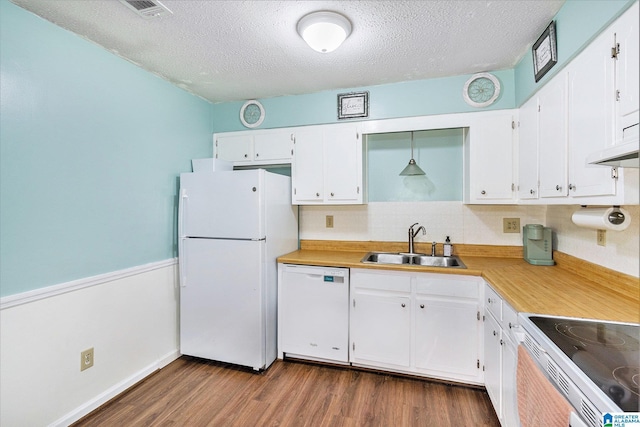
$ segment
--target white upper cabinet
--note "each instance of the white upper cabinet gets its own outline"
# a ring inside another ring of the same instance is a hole
[[[538,123],[539,179],[540,183],[539,194],[541,198],[556,197],[562,197],[567,195],[567,136],[566,125],[567,119],[566,106],[566,75],[562,74],[557,76],[538,93]]]
[[[294,132],[294,142],[292,166],[292,203],[301,205],[314,204],[361,204],[365,201],[363,185],[363,148],[361,135],[356,124],[340,124],[336,125],[313,126],[300,128]]]
[[[623,14],[619,20],[614,24],[614,28],[616,65],[616,86],[618,102],[618,112],[619,122],[616,128],[616,140],[621,140],[623,130],[639,123],[639,98],[640,94],[639,79],[639,55],[640,49],[639,18],[639,3],[635,2],[631,8]]]
[[[538,199],[539,192],[538,161],[538,102],[537,97],[533,97],[520,108],[519,121],[518,150],[518,198],[521,200],[533,200]]]
[[[282,129],[277,129],[231,132],[225,133],[214,134],[214,154],[215,158],[232,162],[237,166],[279,164],[291,164],[292,137],[293,138],[291,129],[284,128]]]
[[[518,199],[524,203],[565,204],[614,204],[637,203],[629,191],[632,187],[625,180],[625,171],[630,175],[634,172],[587,164],[587,156],[613,145],[622,138],[623,128],[638,121],[638,9],[637,2],[633,7],[594,40],[520,109]],[[538,195],[534,194],[536,190],[534,163],[537,167]],[[532,158],[537,143],[537,159]]]
[[[614,86],[614,62],[611,57],[612,38],[608,32],[597,39],[568,65],[566,70],[568,81],[568,133],[569,155],[569,193],[571,197],[616,195],[616,182],[612,175],[610,168],[587,164],[586,157],[613,144],[614,138],[614,107],[615,103]]]
[[[467,130],[465,137],[465,154],[467,165],[465,181],[466,188],[463,202],[470,204],[490,204],[513,203],[515,199],[514,168],[514,140],[516,133],[514,129],[517,118],[517,111],[508,110],[492,114],[478,114]]]

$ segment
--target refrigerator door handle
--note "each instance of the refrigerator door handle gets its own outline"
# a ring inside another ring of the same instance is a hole
[[[180,282],[180,287],[186,287],[187,280],[186,278],[185,261],[186,255],[185,251],[186,245],[185,246],[186,238],[187,237],[181,236],[179,240],[179,250],[178,263]]]
[[[178,263],[180,282],[180,287],[186,287],[186,272],[185,268],[186,250],[186,237],[184,234],[184,228],[186,204],[188,199],[186,189],[180,189],[181,196],[179,200],[178,220],[179,218],[178,230],[179,236],[178,259]]]

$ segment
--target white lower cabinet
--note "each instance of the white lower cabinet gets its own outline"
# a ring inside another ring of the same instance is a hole
[[[502,412],[501,379],[501,348],[499,344],[501,332],[501,329],[498,323],[491,315],[485,314],[484,337],[484,373],[485,387],[494,406],[495,411],[499,419]]]
[[[489,285],[485,285],[485,296],[486,300],[484,320],[484,374],[485,386],[492,402],[497,415],[503,427],[520,427],[517,405],[516,380],[517,352],[518,341],[516,335],[519,327],[517,323],[517,312],[497,295]]]
[[[363,366],[419,375],[472,384],[483,384],[483,379],[480,360],[482,328],[479,305],[482,280],[478,277],[458,275],[351,269],[350,360],[353,365]]]
[[[411,307],[411,300],[409,296],[398,295],[391,292],[381,292],[370,290],[360,289],[354,291],[352,298],[353,302],[351,319],[352,325],[352,362],[370,364],[381,364],[405,368],[410,367],[410,355],[411,335],[410,331],[411,319],[410,313]]]

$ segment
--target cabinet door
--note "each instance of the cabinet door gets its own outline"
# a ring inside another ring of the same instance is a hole
[[[369,364],[386,364],[406,367],[410,366],[411,324],[411,316],[410,297],[389,294],[377,293],[365,290],[355,289],[352,296],[351,317],[351,362]]]
[[[493,201],[509,202],[514,199],[514,190],[513,167],[514,163],[513,152],[513,140],[514,132],[513,127],[514,116],[510,113],[494,116],[487,116],[471,127],[470,132],[469,186],[470,186],[469,203],[483,203]]]
[[[227,136],[217,136],[216,141],[216,158],[232,162],[250,162],[253,158],[253,154],[252,150],[253,142],[253,137],[250,135],[231,135]]]
[[[415,335],[416,367],[433,372],[437,375],[449,378],[466,379],[475,379],[479,373],[479,338],[478,301],[467,301],[445,300],[426,297],[417,297],[415,307],[416,314]]]
[[[271,161],[277,163],[291,163],[291,150],[292,140],[291,132],[285,131],[272,131],[274,132],[263,133],[259,133],[254,136],[254,142],[253,157],[255,161]]]
[[[517,361],[517,347],[510,339],[506,333],[502,337],[501,341],[502,359],[502,408],[503,414],[502,425],[507,426],[516,426],[520,425],[517,407],[516,373]]]
[[[323,157],[324,153],[322,132],[318,130],[306,130],[297,132],[294,137],[294,152],[292,160],[292,182],[293,186],[292,197],[293,204],[299,204],[307,202],[317,203],[322,201],[324,197],[323,182]]]
[[[611,176],[611,169],[585,163],[588,155],[612,145],[614,140],[614,62],[611,58],[611,48],[613,44],[613,36],[606,33],[603,37],[599,37],[574,59],[567,68],[568,82],[568,129],[569,151],[569,196],[574,197],[615,195],[616,181]]]
[[[617,127],[617,139],[621,139],[623,129],[638,122],[639,100],[640,93],[639,82],[640,78],[639,73],[639,54],[640,50],[639,33],[639,4],[637,1],[630,9],[626,11],[615,25],[616,42],[620,45],[616,67],[617,89],[619,92],[618,114],[620,122]]]
[[[355,126],[328,127],[324,132],[324,178],[325,197],[328,201],[353,202],[362,201],[362,146],[360,142],[360,136]]]
[[[501,373],[501,352],[500,337],[501,331],[498,323],[488,312],[485,313],[484,336],[484,350],[485,354],[484,363],[484,372],[485,386],[495,409],[499,419],[502,419]]]
[[[563,73],[552,79],[539,93],[538,135],[539,151],[539,167],[540,197],[564,197],[568,195],[567,154],[568,145],[567,136],[567,116],[566,95],[567,89],[566,74]]]
[[[537,97],[533,97],[520,108],[519,117],[518,156],[519,161],[518,174],[518,198],[522,200],[538,199],[538,102]]]

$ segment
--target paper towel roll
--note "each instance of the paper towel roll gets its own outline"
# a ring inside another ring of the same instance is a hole
[[[609,208],[583,208],[573,213],[572,218],[573,223],[581,227],[595,229],[619,231],[625,230],[630,225],[631,217],[625,209],[611,207]],[[621,212],[625,219],[619,224],[610,221],[610,214],[617,215],[613,212]]]

